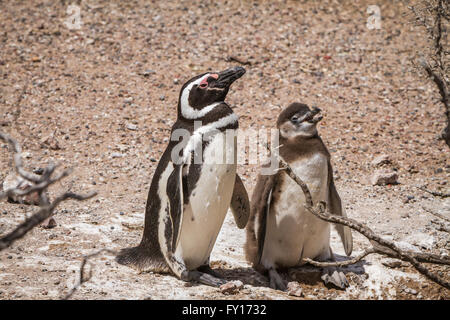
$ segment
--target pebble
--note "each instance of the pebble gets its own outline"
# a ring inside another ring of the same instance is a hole
[[[137,130],[137,125],[133,124],[127,124],[126,128],[127,126],[127,129],[134,131]]]
[[[391,184],[397,184],[398,182],[398,175],[396,172],[387,170],[379,170],[375,172],[376,173],[372,176],[371,181],[372,185],[379,185],[379,186]]]
[[[30,188],[35,184],[24,179],[18,175],[14,173],[9,173],[5,178],[2,184],[3,190],[15,189],[20,185],[19,190],[26,190]],[[23,197],[14,195],[8,197],[9,201],[16,203],[21,203],[31,205],[39,205],[39,196],[37,192],[32,193],[24,196]]]
[[[153,74],[157,73],[153,70],[145,70],[145,71],[141,73],[144,77],[148,77],[152,74]]]
[[[128,97],[124,99],[124,103],[127,104],[131,104],[133,101],[133,97]]]
[[[386,266],[390,268],[398,268],[402,266],[403,265],[402,261],[395,259],[390,259],[389,258],[382,260],[381,264],[382,263],[385,267]]]
[[[235,280],[235,281],[231,281],[224,284],[220,286],[220,290],[223,294],[227,295],[231,294],[235,294],[239,292],[243,287],[244,286],[241,280]]]
[[[288,283],[287,287],[287,291],[288,295],[292,296],[301,297],[303,296],[303,292],[302,288],[299,283],[295,281],[292,281]]]
[[[409,288],[405,288],[403,291],[406,293],[408,293],[413,295],[417,295],[418,292],[416,290]]]
[[[404,201],[404,203],[409,203],[410,201],[415,199],[415,197],[411,195],[408,195]]]
[[[110,158],[114,159],[115,158],[120,158],[124,156],[124,154],[116,152],[113,152],[110,157]]]

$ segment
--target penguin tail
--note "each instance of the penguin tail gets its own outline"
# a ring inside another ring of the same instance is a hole
[[[117,263],[128,266],[141,272],[144,271],[148,271],[159,272],[163,273],[170,272],[170,270],[162,255],[159,256],[151,254],[148,249],[142,246],[136,246],[138,247],[126,248],[121,250],[117,255],[115,259]]]

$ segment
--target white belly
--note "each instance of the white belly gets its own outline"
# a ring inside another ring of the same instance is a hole
[[[267,218],[266,233],[261,263],[267,267],[290,267],[298,265],[302,258],[314,258],[323,254],[328,254],[329,250],[330,227],[328,223],[317,218],[304,208],[305,198],[301,189],[288,175],[283,175],[283,177],[272,193],[272,200],[270,210]],[[320,153],[306,159],[302,159],[290,164],[295,173],[305,182],[311,192],[314,204],[320,201],[327,201],[328,193],[327,177],[328,173],[327,158]]]
[[[230,155],[236,155],[236,152],[234,140],[226,141],[224,146],[225,134],[217,134],[204,150],[204,161],[199,179],[194,190],[191,194],[189,201],[184,207],[184,214],[181,227],[180,238],[175,254],[185,262],[188,269],[192,270],[206,263],[209,257],[228,210],[230,204],[234,186],[236,173],[236,164],[235,157],[231,156],[230,161],[212,161],[213,154],[225,150]]]

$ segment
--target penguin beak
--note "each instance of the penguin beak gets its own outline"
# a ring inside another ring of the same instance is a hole
[[[321,111],[322,110],[314,106],[310,112],[309,111],[304,121],[306,121],[315,124],[316,124],[323,119],[323,117],[322,115],[318,115]]]
[[[228,88],[234,81],[238,79],[244,75],[246,71],[244,68],[240,67],[233,67],[235,68],[230,68],[218,73],[218,77],[214,84],[214,87],[221,88]]]

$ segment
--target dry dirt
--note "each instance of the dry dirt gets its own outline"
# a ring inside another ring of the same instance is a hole
[[[82,255],[106,248],[115,250],[137,244],[141,236],[146,198],[153,173],[167,142],[170,127],[175,122],[178,93],[184,81],[206,70],[222,70],[238,63],[226,61],[230,55],[249,62],[246,75],[234,84],[227,99],[239,116],[241,128],[272,128],[281,109],[294,101],[320,106],[326,116],[320,125],[320,133],[332,155],[337,186],[349,216],[364,222],[380,234],[411,248],[447,255],[450,249],[449,234],[435,228],[437,218],[425,211],[423,207],[450,216],[450,199],[436,197],[415,188],[422,185],[434,191],[449,192],[450,165],[448,147],[437,137],[446,123],[435,85],[419,74],[411,63],[428,45],[424,31],[413,25],[405,4],[398,1],[377,1],[381,10],[382,24],[380,30],[367,28],[367,7],[374,1],[274,1],[233,1],[214,3],[207,1],[160,2],[130,1],[80,1],[82,29],[70,30],[64,24],[69,1],[0,1],[0,129],[16,138],[23,146],[23,156],[28,168],[44,167],[51,161],[75,169],[71,176],[49,190],[52,197],[66,189],[79,192],[98,191],[98,196],[86,202],[67,201],[58,207],[54,229],[37,228],[0,254],[0,299],[59,299],[71,289],[77,279]],[[286,294],[268,288],[267,280],[251,269],[243,257],[244,230],[238,230],[229,214],[211,256],[213,267],[228,279],[241,279],[245,285],[238,295],[224,296],[218,289],[199,285],[188,286],[171,276],[137,272],[116,263],[110,253],[91,259],[93,278],[74,294],[73,299],[293,299]],[[289,274],[300,281],[306,299],[449,299],[449,292],[428,280],[406,264],[393,268],[385,266],[386,258],[373,255],[356,265],[345,269],[351,285],[346,291],[325,288],[319,280],[317,268],[303,268]],[[0,234],[5,234],[35,211],[37,207],[1,202],[0,207]],[[370,162],[383,153],[393,159],[389,167],[399,174],[399,185],[371,186],[370,179],[376,169]],[[255,183],[258,165],[241,165],[238,170],[250,194]],[[0,144],[0,182],[10,172],[11,158],[5,144]],[[369,245],[364,237],[354,233],[354,255]],[[334,232],[332,245],[339,258],[344,252]],[[449,267],[431,267],[434,271],[449,280]]]

